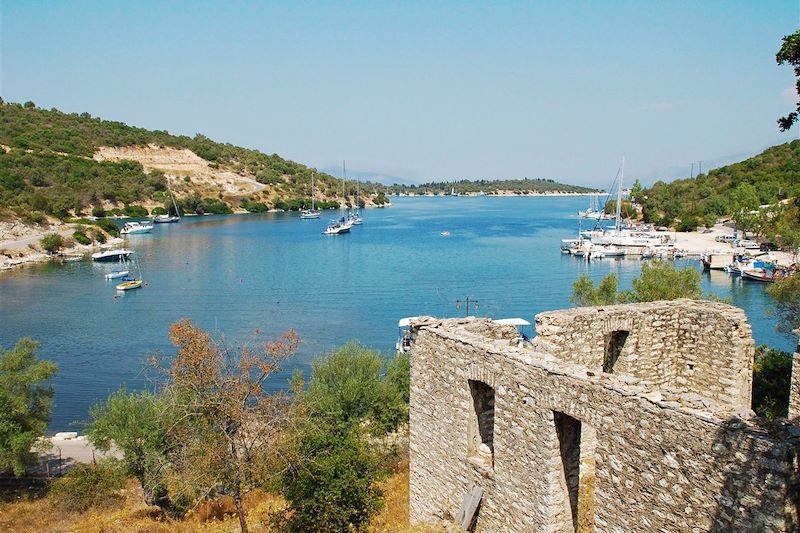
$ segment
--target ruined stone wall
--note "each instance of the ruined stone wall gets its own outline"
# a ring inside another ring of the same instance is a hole
[[[792,367],[792,372],[790,384],[790,392],[788,414],[788,419],[796,424],[800,422],[800,342],[793,356]],[[796,335],[800,336],[800,329],[793,331]]]
[[[790,531],[797,527],[797,495],[792,493],[792,471],[797,472],[798,444],[785,436],[760,432],[737,419],[729,419],[699,403],[686,402],[679,396],[669,398],[647,386],[635,385],[624,375],[588,372],[585,366],[559,360],[552,352],[515,348],[507,339],[491,340],[446,322],[421,328],[412,353],[410,425],[410,498],[413,523],[455,516],[466,493],[476,484],[485,490],[478,512],[478,524],[482,531],[574,531],[575,515],[583,526],[601,531]],[[482,382],[494,388],[493,454],[489,463],[471,453],[475,411],[469,380]],[[576,467],[575,449],[567,446],[574,437],[576,420],[581,424],[579,439],[580,467]],[[579,469],[581,486],[575,503],[575,467]]]
[[[702,395],[736,411],[749,409],[752,384],[752,366],[754,347],[750,328],[742,310],[728,305],[688,300],[602,307],[589,307],[542,313],[536,316],[537,340],[539,347],[557,354],[561,359],[601,371],[608,337],[614,331],[622,330],[630,332],[612,372],[634,376],[659,386]]]

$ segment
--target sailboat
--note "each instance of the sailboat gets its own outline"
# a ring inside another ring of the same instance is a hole
[[[315,173],[312,172],[312,178],[311,176],[312,186],[312,195],[311,193],[312,204],[311,209],[300,209],[300,219],[316,219],[320,217],[320,211],[315,209],[315,194],[314,181]]]
[[[154,216],[153,221],[155,223],[174,223],[180,221],[180,216],[179,212],[174,196],[169,189],[169,193],[171,197],[175,215],[170,215],[169,212],[167,214],[159,215]]]
[[[122,278],[130,274],[126,262],[122,254],[119,257],[119,266],[115,268],[109,273],[105,274],[104,278],[109,280]]]
[[[360,181],[356,180],[357,182],[357,189],[355,203],[356,205],[352,213],[350,214],[349,219],[352,225],[360,225],[364,222],[361,215],[359,201],[360,203]]]
[[[141,267],[138,261],[134,255],[134,263],[137,267],[139,277],[129,274],[121,278],[124,281],[115,287],[117,291],[126,291],[141,288],[143,281],[141,271]]]
[[[606,219],[611,217],[607,215],[599,208],[599,195],[594,194],[590,196],[590,207],[585,211],[579,211],[579,216],[582,218],[587,218],[597,220],[601,220]]]

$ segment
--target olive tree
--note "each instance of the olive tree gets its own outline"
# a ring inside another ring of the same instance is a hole
[[[17,476],[23,475],[27,466],[35,459],[30,450],[36,441],[46,430],[49,420],[54,392],[52,386],[44,384],[57,373],[57,366],[52,362],[44,360],[37,360],[35,352],[40,344],[29,338],[22,338],[12,349],[7,351],[0,347],[0,471],[11,470]]]

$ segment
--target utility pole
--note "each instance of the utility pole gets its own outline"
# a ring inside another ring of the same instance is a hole
[[[692,162],[691,168],[690,179],[694,177],[694,162]]]
[[[477,311],[479,307],[478,305],[478,301],[473,299],[472,300],[468,297],[466,297],[465,300],[456,300],[456,309],[460,309],[461,305],[465,305],[465,316],[469,316],[470,304],[473,304],[474,311]]]
[[[699,161],[699,168],[698,175],[702,174],[702,162],[704,161]]]

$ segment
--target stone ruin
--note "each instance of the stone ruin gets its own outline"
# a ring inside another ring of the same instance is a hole
[[[410,440],[410,506],[412,523],[445,522],[484,532],[541,532],[608,531],[612,532],[799,531],[800,484],[800,353],[794,356],[790,420],[761,425],[750,409],[754,344],[743,310],[719,303],[679,300],[544,312],[536,316],[537,337],[520,347],[514,326],[500,326],[487,319],[428,319],[413,325],[417,337],[411,353]]]

